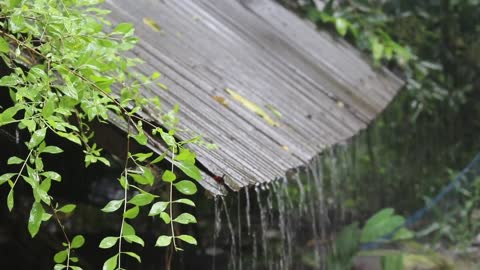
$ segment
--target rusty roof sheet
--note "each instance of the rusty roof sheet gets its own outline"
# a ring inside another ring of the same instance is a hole
[[[226,183],[234,190],[257,183],[265,183],[284,176],[288,170],[303,165],[326,147],[346,140],[365,127],[390,101],[402,85],[401,81],[385,69],[372,67],[357,50],[327,33],[315,30],[314,26],[301,19],[272,0],[181,0],[177,1],[159,0],[108,0],[105,5],[112,10],[111,19],[117,23],[127,21],[134,22],[140,42],[133,52],[145,61],[138,71],[150,75],[154,70],[162,73],[162,83],[169,87],[168,91],[158,87],[143,93],[147,96],[158,96],[167,108],[179,103],[181,124],[198,133],[218,146],[219,150],[208,150],[200,146],[192,146],[202,167],[212,175],[225,175],[231,180]],[[217,194],[225,190],[205,173],[205,180],[200,183],[211,192]],[[143,22],[145,18],[153,20],[161,29],[157,32]],[[273,120],[262,118],[253,111],[259,107]],[[188,134],[178,133],[181,139],[188,139]],[[147,117],[154,119],[156,114],[147,112]],[[232,90],[240,96],[236,98],[227,90]],[[280,125],[271,125],[274,120]],[[152,149],[161,146],[152,144]]]

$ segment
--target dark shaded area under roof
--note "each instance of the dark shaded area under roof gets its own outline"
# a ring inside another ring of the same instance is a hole
[[[167,91],[158,86],[150,92],[145,92],[146,96],[158,96],[167,109],[179,103],[181,124],[218,145],[219,150],[209,150],[199,146],[192,146],[200,163],[213,175],[226,175],[232,182],[226,183],[234,190],[253,184],[268,182],[285,175],[287,171],[303,165],[328,146],[344,141],[365,127],[389,102],[401,86],[402,82],[385,69],[374,68],[351,46],[332,37],[328,33],[316,31],[314,26],[304,21],[272,0],[183,0],[179,1],[157,0],[107,0],[106,7],[112,10],[111,19],[116,23],[128,21],[134,22],[140,42],[133,53],[146,61],[138,71],[148,75],[157,70],[163,75],[161,82],[170,87]],[[274,126],[229,94],[225,89],[231,89],[266,112],[280,125]],[[206,174],[201,184],[214,194],[222,193],[223,187]],[[158,33],[142,21],[146,18],[155,21],[161,29]],[[278,118],[267,109],[269,105],[283,115]],[[180,139],[187,139],[189,134],[178,133]],[[149,119],[155,119],[155,112],[147,112]]]

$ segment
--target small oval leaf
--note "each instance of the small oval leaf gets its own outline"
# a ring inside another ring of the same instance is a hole
[[[167,224],[168,224],[171,222],[171,218],[170,215],[165,212],[161,212],[163,213],[160,213],[160,218]]]
[[[9,211],[11,212],[13,208],[14,204],[14,189],[12,188],[9,192],[7,198],[7,206]]]
[[[122,200],[113,200],[109,202],[108,202],[106,206],[102,209],[101,210],[101,211],[109,213],[109,212],[113,212],[119,209],[122,205],[124,201]]]
[[[195,184],[191,181],[187,180],[183,180],[175,184],[174,185],[177,190],[183,194],[188,195],[192,195],[196,193],[197,192],[197,188]]]
[[[83,246],[85,242],[85,238],[81,235],[78,235],[74,237],[71,243],[71,247],[72,249],[79,248]]]
[[[8,165],[11,165],[20,164],[24,162],[24,160],[15,156],[13,156],[9,158],[7,162]]]
[[[192,200],[183,198],[184,199],[179,199],[172,202],[179,203],[180,203],[188,205],[195,207],[196,206],[194,202]]]
[[[133,219],[138,216],[139,212],[139,207],[137,206],[134,207],[126,211],[123,216],[126,218],[131,219]]]
[[[142,193],[136,195],[131,199],[128,202],[131,204],[138,206],[144,206],[149,204],[157,197],[149,193]]]
[[[176,176],[172,171],[168,170],[167,170],[163,173],[162,178],[162,179],[164,182],[168,182],[168,183],[172,182],[176,180]]]
[[[118,254],[115,255],[107,260],[104,264],[102,268],[102,270],[112,270],[116,269],[117,266]]]
[[[170,202],[158,202],[154,204],[153,204],[148,215],[150,216],[154,216],[158,215],[162,212],[168,207],[169,203]]]
[[[197,222],[196,218],[192,215],[188,213],[182,213],[173,220],[174,221],[181,224],[186,224],[197,223]]]
[[[180,235],[175,238],[181,239],[181,240],[186,242],[192,245],[197,245],[197,240],[193,237],[189,235]]]
[[[57,252],[54,256],[54,261],[59,264],[60,264],[66,261],[68,255],[68,251],[66,250],[62,250],[64,251]]]
[[[131,243],[133,243],[131,242],[136,243],[142,246],[143,248],[144,244],[144,240],[139,237],[135,235],[124,235],[123,237],[127,242]]]
[[[158,238],[156,242],[155,246],[160,247],[165,247],[170,245],[171,243],[172,237],[170,236],[163,235],[159,237]]]
[[[99,247],[103,249],[107,249],[112,247],[115,246],[118,240],[118,237],[106,237],[100,242]]]
[[[135,259],[140,263],[141,263],[141,259],[139,255],[133,252],[125,252],[123,253]]]
[[[68,204],[64,206],[57,210],[60,212],[65,213],[70,213],[74,211],[76,207],[76,205],[72,204]]]
[[[202,178],[200,170],[194,164],[190,162],[181,161],[179,162],[175,162],[176,166],[182,170],[185,174],[193,179],[198,181],[202,180]]]

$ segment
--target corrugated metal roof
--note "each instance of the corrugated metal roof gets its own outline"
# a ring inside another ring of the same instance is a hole
[[[155,71],[162,73],[162,82],[170,88],[167,92],[159,87],[144,95],[158,96],[166,107],[180,104],[180,117],[182,125],[198,133],[218,145],[219,150],[208,150],[199,146],[191,147],[196,151],[198,160],[211,174],[228,176],[232,181],[229,185],[234,189],[257,183],[268,182],[285,175],[288,170],[303,165],[326,147],[345,140],[364,128],[389,102],[403,83],[385,69],[375,69],[353,48],[344,42],[334,39],[327,33],[317,31],[313,26],[271,0],[183,0],[179,1],[157,0],[110,0],[105,4],[113,11],[111,19],[115,22],[131,21],[135,23],[137,36],[141,39],[134,53],[147,62],[138,70],[148,75]],[[225,89],[232,89],[242,97],[270,113],[266,107],[271,106],[281,113],[282,117],[274,119],[281,125],[273,126],[229,94]],[[206,175],[202,185],[215,194],[221,192],[222,187]],[[158,33],[143,23],[144,17],[154,20],[162,30]],[[180,139],[186,139],[188,135],[179,133]],[[217,101],[225,98],[226,106]],[[149,117],[155,118],[152,112]]]

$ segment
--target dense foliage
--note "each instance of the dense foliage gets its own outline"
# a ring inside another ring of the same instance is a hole
[[[323,28],[329,28],[336,34],[344,37],[357,47],[370,54],[374,63],[387,65],[406,81],[405,89],[363,135],[354,140],[350,150],[358,156],[351,171],[348,205],[355,212],[370,212],[381,207],[392,206],[404,213],[410,213],[421,206],[427,198],[437,194],[442,187],[479,152],[480,144],[478,137],[480,130],[480,79],[480,0],[447,0],[435,1],[391,0],[387,1],[365,0],[325,1],[323,8],[316,8],[313,1],[303,5],[296,1],[286,1],[301,14]],[[470,192],[458,192],[456,200],[464,202],[464,211],[458,212],[461,216],[453,215],[443,227],[451,240],[458,243],[461,234],[462,241],[471,242],[478,231],[477,226],[480,222],[472,220],[472,210],[480,206],[475,196],[478,186],[472,184]]]
[[[194,202],[186,198],[173,198],[174,189],[180,194],[193,195],[197,190],[195,183],[180,177],[201,180],[202,176],[195,164],[195,154],[186,148],[186,144],[198,141],[197,137],[188,141],[176,141],[177,108],[170,112],[163,111],[159,99],[146,99],[139,93],[155,84],[160,75],[157,71],[148,77],[131,71],[141,60],[124,56],[124,52],[133,48],[138,39],[134,37],[133,25],[129,23],[111,24],[106,17],[109,11],[98,7],[98,0],[37,0],[33,1],[13,0],[2,0],[0,4],[0,56],[8,73],[0,78],[1,91],[8,91],[12,103],[0,109],[0,126],[7,128],[11,126],[27,135],[25,145],[28,156],[12,156],[7,160],[11,172],[0,175],[0,184],[8,184],[10,190],[6,199],[9,211],[15,210],[15,188],[24,183],[31,187],[33,201],[28,221],[28,229],[32,237],[36,236],[42,224],[52,219],[57,222],[65,237],[64,250],[59,251],[54,257],[55,269],[80,269],[77,258],[71,255],[73,250],[82,247],[87,240],[81,234],[71,238],[65,229],[59,216],[71,213],[77,207],[73,204],[60,205],[50,193],[52,184],[62,182],[62,176],[54,169],[47,169],[43,162],[47,155],[61,155],[64,150],[57,145],[51,144],[52,138],[62,138],[82,147],[85,155],[85,167],[95,162],[110,166],[110,160],[103,156],[102,150],[95,142],[95,134],[90,123],[107,124],[113,116],[124,124],[127,139],[122,159],[124,163],[122,175],[118,175],[118,184],[123,188],[123,198],[109,202],[101,211],[109,213],[119,211],[121,218],[118,228],[118,234],[104,238],[98,246],[102,249],[115,249],[113,255],[105,261],[103,269],[122,269],[122,257],[129,256],[141,262],[140,255],[124,249],[123,242],[144,245],[144,240],[137,234],[131,223],[139,214],[141,209],[150,206],[149,216],[161,218],[170,227],[169,232],[158,237],[155,246],[164,247],[172,245],[175,250],[181,250],[179,240],[196,246],[195,238],[186,234],[179,234],[175,224],[195,224],[196,218],[188,213],[173,213],[174,205],[179,204],[195,206]],[[149,192],[156,179],[152,166],[166,158],[170,160],[171,168],[162,172],[161,179],[169,189],[167,198]],[[144,146],[155,139],[164,145],[165,151],[159,155],[152,152],[134,152],[130,147],[135,143]],[[155,123],[139,116],[146,109],[157,112],[159,117]],[[177,168],[182,172],[175,172]]]

